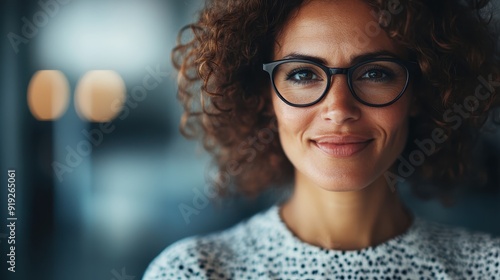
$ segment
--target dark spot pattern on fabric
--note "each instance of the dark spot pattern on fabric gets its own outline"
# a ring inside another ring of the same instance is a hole
[[[226,230],[208,235],[185,238],[173,244],[166,249],[151,263],[144,276],[145,280],[159,279],[164,280],[205,279],[222,280],[279,279],[283,280],[302,279],[321,280],[348,279],[359,280],[396,279],[500,279],[500,238],[487,234],[431,222],[416,216],[410,228],[404,233],[376,246],[350,251],[324,249],[301,241],[288,229],[279,216],[279,205],[274,206]]]

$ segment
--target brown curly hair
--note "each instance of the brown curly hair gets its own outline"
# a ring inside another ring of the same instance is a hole
[[[220,195],[235,192],[253,196],[274,185],[283,185],[293,179],[293,167],[283,152],[277,134],[276,122],[269,95],[269,78],[262,68],[262,63],[270,61],[275,40],[290,15],[307,0],[208,0],[197,21],[179,31],[178,43],[172,52],[172,61],[178,72],[178,97],[185,109],[181,122],[181,132],[187,137],[201,137],[204,148],[212,154],[216,168],[215,185]],[[378,18],[376,22],[388,35],[408,49],[413,59],[419,64],[421,72],[418,82],[412,83],[417,87],[419,114],[410,120],[410,133],[403,157],[412,156],[412,152],[419,148],[413,140],[430,138],[436,128],[441,129],[448,138],[443,144],[436,143],[435,152],[430,155],[409,178],[415,192],[421,196],[441,196],[453,190],[454,184],[466,173],[468,156],[492,105],[496,105],[497,99],[492,86],[498,86],[499,74],[497,39],[492,19],[485,11],[491,4],[485,0],[456,1],[452,0],[433,1],[429,0],[365,0],[373,9]],[[461,116],[459,128],[457,117],[449,112],[460,105],[474,109]],[[422,189],[422,181],[437,182],[439,187]],[[480,100],[472,98],[476,92],[482,97],[488,96]],[[481,81],[491,82],[478,90]]]

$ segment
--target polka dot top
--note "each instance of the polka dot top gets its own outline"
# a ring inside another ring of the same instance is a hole
[[[190,237],[174,243],[158,256],[150,265],[142,279],[284,279],[422,279],[500,279],[500,238],[495,238],[489,235],[434,223],[415,217],[411,226],[406,232],[374,247],[347,251],[324,249],[301,241],[290,231],[281,219],[278,204],[265,211],[259,213],[227,230],[205,236]]]

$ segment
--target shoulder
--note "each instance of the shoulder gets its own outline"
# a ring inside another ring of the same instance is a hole
[[[440,248],[447,251],[452,250],[456,252],[462,252],[469,257],[489,251],[498,252],[500,249],[500,237],[496,237],[490,234],[461,227],[448,225],[429,221],[420,220],[420,228],[418,234],[426,242],[422,243],[426,245],[434,244],[434,247]]]
[[[197,275],[197,271],[193,271],[193,267],[196,267],[197,260],[194,253],[195,253],[198,241],[197,242],[198,237],[190,237],[179,241],[171,245],[158,255],[149,266],[144,275],[144,279],[189,279],[189,278]]]
[[[420,225],[416,236],[420,239],[417,250],[421,256],[428,256],[429,260],[441,263],[446,267],[453,267],[462,270],[460,274],[472,276],[496,275],[500,274],[499,259],[500,261],[500,237],[496,237],[486,233],[467,229],[455,226],[451,226],[433,222],[420,220]]]
[[[165,249],[149,266],[144,276],[144,279],[210,279],[215,278],[219,279],[234,278],[235,272],[239,269],[246,270],[249,260],[255,257],[255,253],[261,245],[267,234],[271,234],[267,217],[271,214],[273,207],[264,213],[259,213],[247,220],[241,222],[229,229],[204,236],[199,236],[189,237],[176,242]]]

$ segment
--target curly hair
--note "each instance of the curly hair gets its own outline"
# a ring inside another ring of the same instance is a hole
[[[213,183],[221,196],[233,191],[253,196],[272,186],[284,185],[293,178],[293,167],[283,151],[277,136],[276,119],[272,110],[268,76],[262,70],[262,63],[270,61],[276,38],[291,14],[308,0],[208,0],[195,23],[188,25],[179,32],[177,45],[172,52],[172,61],[178,72],[178,97],[184,108],[180,129],[183,134],[191,138],[200,137],[205,149],[212,154],[218,172]],[[499,81],[498,52],[495,29],[491,17],[485,11],[491,5],[485,0],[456,1],[452,0],[435,1],[427,0],[364,0],[374,9],[374,22],[392,38],[408,49],[421,71],[418,82],[413,83],[417,87],[419,114],[410,119],[410,131],[407,144],[402,156],[417,162],[417,172],[408,177],[397,174],[396,179],[409,178],[413,188],[420,197],[441,196],[453,190],[454,184],[469,171],[466,161],[491,107],[498,102],[494,90]],[[447,141],[435,145],[427,160],[423,160],[424,153],[414,153],[422,148],[417,141],[430,138],[440,132]],[[439,187],[423,189],[421,181],[438,183]],[[469,110],[458,116],[457,106]]]

